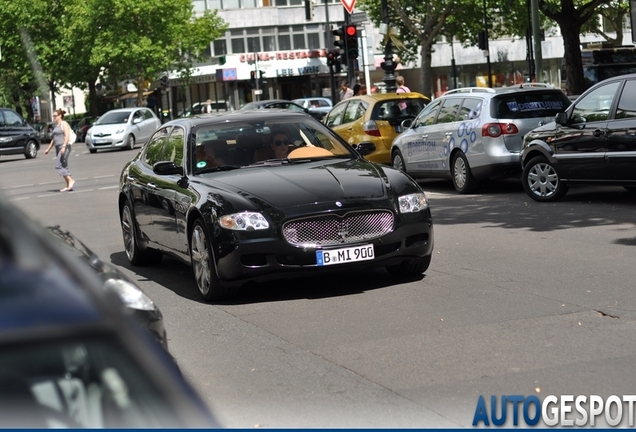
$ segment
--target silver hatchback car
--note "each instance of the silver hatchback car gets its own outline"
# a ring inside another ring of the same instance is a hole
[[[115,148],[124,149],[133,149],[136,143],[143,144],[161,125],[161,121],[153,111],[144,107],[114,109],[107,112],[97,119],[86,135],[85,142],[87,147],[91,153],[95,153],[99,149],[111,149]]]
[[[523,136],[534,128],[552,121],[557,113],[565,110],[571,102],[561,90],[546,86],[526,84],[504,88],[463,88],[449,91],[428,105],[413,120],[407,119],[401,124],[405,130],[393,142],[391,152],[392,165],[416,177],[439,177],[452,179],[455,189],[460,193],[474,192],[480,181],[498,176],[520,173],[519,158]]]

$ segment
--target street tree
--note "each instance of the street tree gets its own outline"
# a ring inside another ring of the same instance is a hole
[[[580,35],[584,25],[599,14],[599,6],[610,3],[613,0],[539,0],[539,9],[545,16],[556,22],[560,29],[564,45],[564,60],[566,67],[566,86],[568,94],[580,94],[586,90],[587,86],[583,72],[580,42]]]
[[[397,29],[399,43],[397,52],[402,62],[413,62],[419,53],[421,60],[421,87],[425,93],[431,94],[433,89],[431,64],[433,47],[441,35],[459,40],[465,46],[477,44],[477,35],[484,27],[484,12],[488,22],[490,38],[506,34],[515,34],[516,30],[524,31],[526,26],[504,26],[513,19],[522,20],[526,18],[525,6],[501,0],[488,0],[488,5],[472,0],[427,0],[423,1],[413,0],[388,0],[390,27]],[[359,7],[366,12],[377,27],[382,23],[382,9],[381,0],[364,0]]]
[[[91,21],[99,27],[85,30],[93,35],[92,49],[87,60],[90,65],[103,68],[105,73],[120,80],[129,79],[134,82],[138,90],[137,104],[141,106],[143,97],[142,91],[145,82],[154,80],[169,69],[175,69],[187,74],[194,61],[203,59],[211,41],[219,37],[227,29],[227,24],[214,12],[207,11],[201,16],[195,17],[191,0],[90,0],[92,14]]]
[[[603,37],[606,41],[615,46],[619,46],[623,45],[624,33],[624,22],[630,11],[629,0],[613,0],[606,4],[600,5],[597,11],[602,19],[590,19],[582,28],[583,31],[597,34]],[[609,24],[615,33],[615,37],[611,36],[606,30],[602,24],[602,20]]]

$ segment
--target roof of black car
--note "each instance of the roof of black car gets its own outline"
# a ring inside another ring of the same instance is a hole
[[[207,114],[198,114],[191,117],[175,119],[165,124],[185,124],[195,126],[202,124],[207,124],[214,122],[234,121],[239,122],[252,122],[260,120],[265,121],[270,121],[282,118],[296,119],[297,120],[301,119],[314,118],[307,114],[283,109],[268,109],[266,110],[250,110],[240,111],[242,110]]]

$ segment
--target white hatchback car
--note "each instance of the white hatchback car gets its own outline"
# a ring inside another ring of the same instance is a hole
[[[520,173],[520,154],[523,136],[535,128],[552,121],[557,113],[565,110],[571,102],[560,89],[532,84],[526,84],[502,88],[463,88],[449,91],[423,109],[414,120],[405,120],[402,125],[406,130],[396,137],[391,147],[391,161],[393,166],[415,177],[439,177],[452,179],[455,189],[460,193],[471,193],[477,188],[479,180]]]
[[[87,133],[85,140],[86,145],[90,153],[94,153],[99,149],[112,149],[116,148],[125,149],[133,149],[136,143],[143,144],[161,125],[161,121],[154,112],[147,108],[143,107],[134,107],[130,108],[115,109],[107,112],[98,119]]]

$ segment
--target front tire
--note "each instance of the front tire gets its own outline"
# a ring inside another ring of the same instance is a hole
[[[28,141],[25,147],[24,154],[26,159],[32,159],[36,157],[37,156],[37,152],[38,150],[37,145],[34,141],[30,140],[31,141]]]
[[[399,170],[405,173],[407,172],[403,156],[399,150],[397,150],[393,153],[392,160],[392,165],[394,168]]]
[[[216,273],[216,267],[207,230],[202,219],[197,219],[193,226],[190,238],[190,251],[191,263],[196,283],[200,294],[203,299],[207,302],[226,299],[230,296],[230,290],[222,285]]]
[[[126,201],[122,210],[121,221],[123,239],[126,255],[132,265],[141,265],[153,262],[157,262],[161,260],[162,254],[158,251],[146,249],[141,249],[138,244],[138,231],[136,227],[136,222],[134,218],[132,209],[129,201]]]
[[[524,168],[522,175],[522,182],[525,192],[534,200],[540,202],[550,202],[560,200],[567,192],[568,186],[561,181],[556,170],[548,160],[543,156],[536,156],[529,161]]]
[[[135,137],[131,134],[127,137],[126,142],[126,149],[131,150],[133,150],[135,146]]]
[[[417,276],[422,274],[429,268],[431,260],[431,254],[425,257],[417,260],[405,261],[398,265],[385,267],[389,274],[395,277],[406,277]]]
[[[466,156],[461,152],[457,152],[453,157],[451,164],[451,174],[454,187],[459,194],[466,194],[474,192],[478,186],[478,182],[473,176]]]

